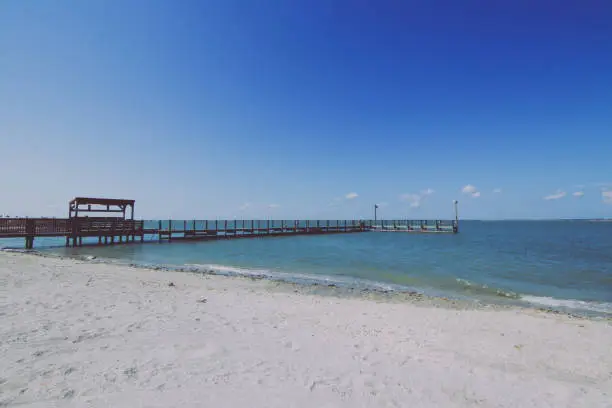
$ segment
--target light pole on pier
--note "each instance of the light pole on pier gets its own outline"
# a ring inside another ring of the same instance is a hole
[[[458,202],[457,200],[453,200],[455,216],[455,223],[454,228],[455,232],[458,232]]]
[[[375,204],[374,207],[374,222],[375,226],[377,222],[377,209],[379,208],[378,204]]]

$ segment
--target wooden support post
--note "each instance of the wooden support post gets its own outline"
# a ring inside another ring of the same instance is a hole
[[[168,240],[171,241],[172,237],[172,220],[169,220],[168,236]]]
[[[26,234],[25,241],[25,248],[28,249],[33,249],[33,243],[35,232],[35,220],[30,219],[26,218],[25,223],[25,230]]]
[[[270,234],[270,221],[268,218],[267,223],[267,234]]]
[[[98,236],[98,245],[101,245],[102,241],[102,236],[100,236],[102,235]]]
[[[308,233],[310,229],[310,221],[308,220],[306,220],[306,233]]]

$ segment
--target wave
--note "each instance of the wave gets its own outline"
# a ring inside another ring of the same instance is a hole
[[[334,276],[314,274],[278,272],[267,269],[255,269],[213,264],[208,265],[194,264],[189,264],[179,270],[230,276],[240,276],[306,285],[322,285],[332,287],[337,287],[352,290],[368,290],[386,293],[415,293],[438,297],[450,297],[446,291],[442,292],[434,290],[430,291],[419,288],[403,285],[342,276]],[[569,312],[593,312],[607,315],[612,313],[612,303],[589,301],[583,301],[571,299],[557,299],[550,297],[541,297],[523,294],[472,282],[458,277],[455,281],[459,284],[459,288],[455,287],[452,291],[461,298],[467,299],[472,298],[500,298],[511,302],[516,305],[524,304],[544,306],[548,308]]]
[[[347,289],[370,290],[385,292],[415,292],[422,293],[415,288],[397,284],[380,282],[345,276],[335,276],[316,274],[279,272],[266,269],[260,269],[246,268],[214,264],[205,265],[199,264],[186,264],[186,271],[210,273],[227,276],[235,276],[248,277],[258,279],[266,279],[306,285],[322,285],[332,287],[339,287]]]
[[[514,300],[534,306],[541,306],[556,310],[571,311],[593,312],[604,314],[612,314],[612,303],[571,299],[559,299],[551,297],[539,296],[518,293],[511,291],[493,288],[483,284],[477,284],[461,278],[455,279],[462,287],[463,291],[476,296],[480,295],[501,297],[510,300]]]
[[[474,283],[465,279],[457,278],[456,281],[464,291],[472,293],[477,295],[478,294],[493,296],[511,299],[520,299],[521,295],[515,292],[492,287],[485,284],[480,284]]]
[[[522,294],[473,282],[459,278],[454,279],[455,285],[442,284],[438,289],[427,285],[425,289],[396,283],[389,283],[347,276],[284,272],[265,269],[248,268],[214,264],[199,264],[165,265],[127,262],[119,259],[101,258],[89,255],[82,254],[68,257],[94,263],[105,263],[125,265],[138,268],[230,276],[235,276],[313,286],[323,286],[348,290],[365,291],[384,293],[404,293],[424,295],[429,297],[442,298],[450,298],[479,301],[488,299],[492,303],[497,303],[494,299],[498,299],[501,304],[527,305],[568,312],[580,312],[612,315],[612,303],[571,299],[559,299],[550,297]],[[5,252],[28,253],[45,257],[53,257],[64,258],[59,254],[11,248],[1,248]]]
[[[522,295],[519,299],[533,305],[539,305],[557,309],[572,310],[584,311],[608,314],[612,314],[612,303],[591,301],[586,301],[571,299],[558,299],[550,297],[545,297],[526,295]]]

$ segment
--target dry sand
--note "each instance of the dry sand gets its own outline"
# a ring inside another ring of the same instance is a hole
[[[574,318],[529,310],[462,310],[323,296],[276,289],[266,281],[148,270],[0,252],[0,406],[39,407],[478,407],[612,407],[612,327],[609,322]]]

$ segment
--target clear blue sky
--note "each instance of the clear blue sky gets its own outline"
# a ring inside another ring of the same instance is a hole
[[[190,218],[346,218],[371,217],[373,203],[380,203],[384,217],[451,217],[453,199],[459,199],[462,214],[468,218],[583,217],[612,216],[612,165],[612,3],[607,1],[370,1],[360,0],[250,1],[0,1],[0,214],[65,216],[68,199],[78,195],[136,198],[137,217]]]

